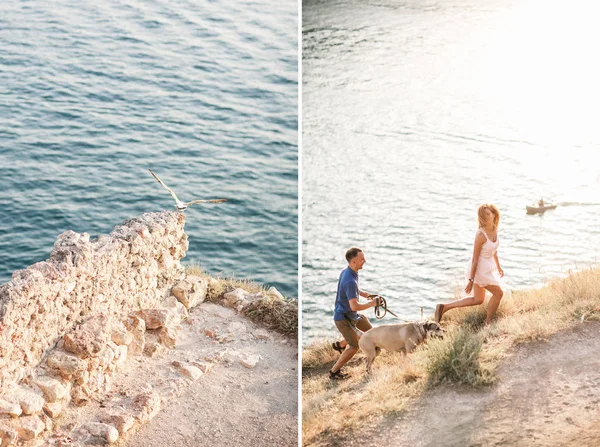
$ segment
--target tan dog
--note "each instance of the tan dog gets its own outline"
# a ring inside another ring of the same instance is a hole
[[[441,337],[445,331],[439,324],[433,321],[382,325],[374,328],[364,333],[359,340],[359,347],[365,353],[367,360],[367,372],[371,374],[371,367],[380,347],[381,348],[393,351],[398,351],[406,353],[410,353],[415,350],[418,345],[424,342],[427,337]]]

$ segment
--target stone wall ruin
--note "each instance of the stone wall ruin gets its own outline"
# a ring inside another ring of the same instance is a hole
[[[0,286],[0,445],[4,446],[34,438],[48,427],[48,420],[57,416],[67,404],[84,405],[95,392],[109,390],[111,374],[123,365],[127,357],[144,354],[151,356],[163,347],[173,347],[176,337],[175,328],[187,314],[187,309],[203,301],[207,290],[207,280],[186,275],[180,263],[188,248],[187,236],[184,231],[185,215],[179,212],[164,211],[156,213],[147,213],[124,222],[108,235],[91,240],[89,235],[66,231],[58,237],[49,259],[13,273],[11,281]],[[156,412],[158,403],[156,395],[136,396],[140,420]],[[111,427],[104,438],[115,437]]]

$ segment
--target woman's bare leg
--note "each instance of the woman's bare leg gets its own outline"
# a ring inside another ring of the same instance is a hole
[[[490,324],[496,312],[501,300],[503,296],[503,292],[500,286],[490,285],[485,288],[490,291],[492,295],[487,307],[487,311],[486,324]]]
[[[447,311],[454,308],[472,306],[479,305],[484,302],[485,294],[486,289],[475,284],[473,286],[473,296],[464,298],[459,300],[453,301],[447,304],[443,304],[442,315]]]

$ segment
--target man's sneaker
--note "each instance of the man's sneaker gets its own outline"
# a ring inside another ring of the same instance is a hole
[[[340,371],[335,372],[331,371],[329,371],[329,378],[332,380],[342,380],[347,378],[347,375],[343,373]]]

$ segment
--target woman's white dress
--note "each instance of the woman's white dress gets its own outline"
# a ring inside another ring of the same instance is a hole
[[[475,235],[480,232],[484,234],[486,240],[482,246],[480,253],[477,267],[474,278],[474,283],[482,287],[490,285],[500,285],[500,277],[494,257],[499,245],[499,238],[498,235],[495,242],[490,241],[485,231],[478,229]],[[472,265],[472,257],[465,274],[466,278],[469,279]]]

